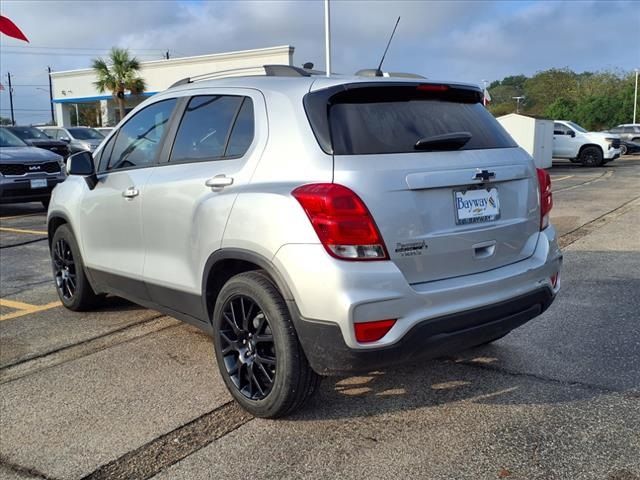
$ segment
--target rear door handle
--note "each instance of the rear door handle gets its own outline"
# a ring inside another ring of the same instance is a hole
[[[213,177],[206,180],[205,185],[211,188],[223,188],[232,185],[234,181],[233,177],[228,177],[222,173],[221,175],[217,175]]]
[[[135,197],[139,195],[139,190],[132,186],[132,187],[127,188],[122,194],[123,197],[130,199]]]

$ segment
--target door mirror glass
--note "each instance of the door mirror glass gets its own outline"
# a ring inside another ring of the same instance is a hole
[[[67,162],[67,174],[72,175],[89,176],[95,173],[94,163],[92,154],[88,151],[83,151],[70,156]]]
[[[572,130],[568,130],[567,133],[570,137],[575,137],[576,135],[574,131]]]
[[[60,138],[59,136],[59,140],[63,141],[67,143],[71,142],[70,141],[70,138],[65,136],[61,136]]]

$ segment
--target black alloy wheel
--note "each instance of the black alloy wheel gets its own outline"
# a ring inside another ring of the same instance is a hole
[[[236,295],[228,298],[222,309],[223,321],[218,333],[221,343],[224,366],[231,380],[240,393],[245,397],[251,400],[262,400],[270,393],[273,386],[276,374],[276,352],[273,334],[267,316],[258,304],[250,297],[243,295]]]
[[[63,299],[70,300],[74,297],[77,287],[77,283],[76,266],[71,248],[68,242],[64,238],[59,238],[53,247],[53,259],[55,283],[60,295]]]

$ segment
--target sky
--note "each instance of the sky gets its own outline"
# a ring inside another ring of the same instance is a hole
[[[540,70],[567,67],[577,72],[610,69],[630,71],[640,67],[640,9],[635,1],[407,1],[331,0],[332,71],[346,73],[377,66],[397,16],[402,18],[385,61],[384,70],[415,72],[431,78],[480,83],[518,74],[531,75]],[[183,0],[127,1],[53,1],[1,0],[0,13],[18,25],[30,40],[29,44],[0,35],[0,81],[5,88],[0,94],[0,116],[9,117],[7,72],[11,72],[17,121],[22,124],[44,122],[50,119],[46,67],[58,71],[89,67],[92,58],[105,55],[111,46],[126,47],[141,60],[160,59],[168,50],[171,57],[205,54],[282,45],[295,46],[294,62],[299,65],[309,61],[324,70],[324,2],[317,0],[291,1],[246,0],[228,1]]]

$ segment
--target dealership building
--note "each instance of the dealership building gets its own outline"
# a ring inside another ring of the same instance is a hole
[[[146,83],[146,91],[140,95],[125,94],[126,113],[146,98],[167,88],[179,80],[187,77],[239,68],[255,67],[270,64],[292,65],[294,46],[279,46],[275,47],[215,54],[142,62],[140,74]],[[94,84],[96,77],[94,71],[90,69],[55,72],[51,74],[53,89],[53,101],[55,108],[57,126],[72,126],[72,111],[77,110],[81,106],[91,105],[95,107],[96,124],[103,126],[114,126],[119,120],[118,106],[110,92],[98,92]]]

